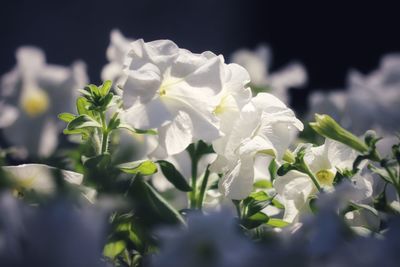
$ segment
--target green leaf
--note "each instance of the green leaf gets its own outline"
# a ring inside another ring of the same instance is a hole
[[[100,88],[101,89],[99,89],[102,95],[104,96],[108,94],[111,88],[112,84],[113,83],[109,80],[106,80]]]
[[[281,165],[277,171],[277,173],[279,176],[283,176],[289,172],[290,171],[295,169],[295,168],[292,164],[288,163],[285,163]]]
[[[96,128],[101,128],[102,126],[96,121],[89,116],[87,115],[80,115],[70,122],[69,123],[67,127],[68,130],[73,130],[87,128],[93,127]]]
[[[267,180],[259,180],[257,181],[253,184],[253,186],[254,188],[259,189],[269,189],[273,187],[271,182]]]
[[[266,223],[269,221],[269,217],[265,214],[261,212],[258,212],[254,214],[253,215],[242,220],[242,225],[249,229],[251,229],[257,227],[262,224]]]
[[[260,191],[252,193],[244,200],[243,199],[243,204],[245,208],[245,212],[244,216],[246,217],[250,217],[255,214],[259,212],[269,205],[270,203],[271,205],[271,197],[267,195],[264,191]]]
[[[69,113],[62,113],[58,115],[58,118],[63,121],[68,123],[75,119],[77,117],[73,114]]]
[[[280,219],[276,218],[270,218],[266,224],[274,227],[282,228],[287,227],[285,226],[289,225],[289,223]]]
[[[90,114],[89,109],[90,104],[87,99],[83,97],[79,97],[76,102],[77,111],[79,115],[84,115],[84,114],[88,115]]]
[[[116,240],[118,241],[112,241],[105,245],[103,252],[104,256],[110,258],[110,259],[114,259],[125,250],[126,246],[126,244],[125,242],[121,240]]]
[[[271,181],[274,181],[277,175],[278,166],[274,158],[270,163],[268,167],[269,173],[270,173]]]
[[[136,176],[133,181],[131,188],[130,196],[132,197],[136,205],[135,209],[136,215],[142,219],[144,224],[146,224],[149,226],[153,226],[163,224],[185,224],[185,222],[181,215],[151,186],[140,176]]]
[[[90,84],[86,86],[85,89],[86,90],[90,92],[92,94],[90,95],[96,96],[100,96],[99,88],[95,85],[94,84]]]
[[[157,165],[153,162],[149,160],[139,160],[141,161],[137,161],[125,163],[117,165],[118,168],[122,171],[126,173],[133,174],[149,175],[153,174],[157,172]]]
[[[271,202],[273,203],[271,204],[277,208],[282,209],[284,209],[284,205],[275,198],[273,198]]]
[[[170,182],[179,190],[186,192],[192,191],[192,189],[180,172],[176,169],[174,165],[167,161],[161,160],[160,160],[156,162],[158,163],[160,167],[162,172],[168,181]]]
[[[138,129],[134,128],[127,124],[122,123],[120,124],[119,124],[118,128],[125,129],[137,134],[143,134],[156,135],[158,134],[156,130],[151,129],[147,130]]]

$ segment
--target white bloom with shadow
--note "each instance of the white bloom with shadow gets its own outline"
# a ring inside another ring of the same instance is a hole
[[[35,157],[48,157],[53,153],[58,144],[58,136],[64,124],[58,120],[57,115],[63,112],[72,112],[74,105],[78,89],[84,86],[88,81],[85,69],[85,65],[81,62],[76,62],[70,67],[64,67],[45,63],[45,55],[39,48],[25,46],[18,49],[16,53],[17,64],[14,69],[1,77],[1,82],[0,95],[2,99],[0,106],[0,126],[2,128],[5,139],[11,145],[23,148],[27,150],[29,155]]]
[[[295,116],[293,111],[288,108],[279,99],[268,93],[260,93],[247,104],[242,109],[238,118],[233,123],[232,130],[223,137],[213,142],[213,147],[218,155],[217,159],[212,165],[212,170],[218,173],[222,173],[224,177],[220,180],[219,187],[220,192],[226,197],[233,199],[244,199],[251,191],[253,186],[254,176],[254,163],[255,157],[259,154],[264,154],[281,159],[284,153],[291,143],[298,131],[303,129],[303,125]]]

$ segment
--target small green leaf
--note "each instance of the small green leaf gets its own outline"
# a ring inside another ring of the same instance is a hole
[[[276,218],[270,218],[267,222],[266,224],[274,227],[283,228],[290,224],[289,223],[280,219]]]
[[[141,161],[136,161],[127,163],[119,164],[117,167],[122,171],[126,173],[133,174],[149,175],[153,174],[157,172],[157,165],[153,162],[149,160],[139,160]]]
[[[271,205],[271,197],[267,195],[264,191],[257,191],[259,192],[254,192],[249,195],[244,201],[243,199],[243,204],[245,208],[246,211],[244,215],[246,217],[250,217],[255,214],[259,212],[269,205],[270,203]]]
[[[116,241],[112,241],[105,245],[103,252],[104,256],[110,258],[110,259],[114,259],[125,250],[126,246],[126,244],[124,241],[120,240]]]
[[[273,187],[271,182],[267,180],[259,180],[257,181],[253,184],[253,186],[254,188],[259,189],[269,189]]]
[[[90,95],[96,96],[100,96],[99,88],[95,85],[94,84],[90,84],[86,86],[85,89],[86,90],[90,92],[92,94]]]
[[[288,163],[283,163],[285,164],[281,165],[277,171],[277,174],[280,176],[282,176],[286,174],[290,171],[295,169],[295,168],[292,164]]]
[[[118,127],[118,128],[125,129],[137,134],[143,134],[156,135],[158,134],[156,130],[151,129],[147,130],[138,129],[134,128],[127,124],[121,123],[120,123]]]
[[[270,163],[268,167],[269,173],[270,173],[271,181],[274,181],[277,175],[278,166],[274,158]]]
[[[192,189],[180,172],[176,169],[174,165],[167,161],[161,160],[157,161],[157,162],[160,166],[162,172],[169,182],[170,182],[179,190],[186,192],[192,191]]]
[[[113,83],[109,80],[106,80],[100,88],[101,89],[99,89],[101,93],[103,96],[107,95],[111,88],[112,84]]]
[[[68,123],[75,119],[77,117],[73,114],[69,113],[62,113],[58,115],[58,118],[63,121]]]
[[[87,115],[80,115],[70,122],[69,123],[67,127],[68,130],[73,130],[87,128],[92,127],[99,128],[103,127],[100,124],[89,116]]]
[[[261,212],[258,212],[254,214],[253,215],[242,220],[242,225],[249,229],[255,228],[256,227],[269,221],[269,217],[265,214]]]
[[[77,111],[79,115],[84,115],[84,114],[88,115],[90,114],[89,109],[90,104],[89,103],[87,99],[83,97],[79,97],[76,102]]]

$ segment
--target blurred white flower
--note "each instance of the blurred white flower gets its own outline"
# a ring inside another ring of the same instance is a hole
[[[122,79],[123,73],[124,61],[128,53],[130,48],[130,44],[134,39],[128,39],[117,29],[113,29],[110,34],[110,43],[107,49],[106,54],[107,60],[110,62],[102,68],[101,77],[103,81],[107,80],[111,80],[115,84],[120,84],[124,81],[120,79]],[[122,93],[116,86],[117,93]]]
[[[299,63],[291,63],[283,69],[273,73],[269,73],[272,57],[269,47],[261,45],[253,51],[245,49],[237,50],[231,57],[232,62],[236,63],[244,67],[249,72],[251,79],[251,84],[258,88],[264,88],[270,90],[269,92],[285,103],[289,103],[288,90],[290,88],[302,87],[307,81],[307,74],[304,67]]]
[[[226,211],[214,213],[208,215],[204,215],[200,213],[193,213],[188,216],[188,229],[165,229],[161,233],[161,246],[160,253],[154,257],[151,266],[156,267],[160,266],[167,267],[205,266],[214,267],[238,267],[247,266],[247,264],[252,258],[256,251],[256,247],[242,236],[236,227],[232,214]]]
[[[218,120],[213,113],[219,102],[217,96],[223,88],[224,77],[226,71],[222,58],[210,52],[205,52],[201,54],[195,54],[183,49],[179,49],[171,40],[160,40],[146,43],[142,39],[132,42],[125,67],[126,81],[123,86],[123,102],[125,110],[124,119],[134,127],[144,129],[157,128],[159,136],[159,144],[168,156],[181,152],[191,143],[200,139],[208,142],[212,141],[221,135]]]
[[[212,170],[219,173],[223,173],[223,177],[220,181],[219,188],[222,194],[226,197],[233,199],[243,199],[251,192],[254,179],[254,161],[257,154],[266,154],[281,159],[285,151],[289,146],[298,131],[303,129],[303,125],[295,116],[292,110],[288,108],[277,98],[270,94],[264,93],[260,93],[247,104],[242,109],[237,119],[231,122],[233,125],[230,131],[225,133],[225,136],[213,142],[213,148],[219,156],[212,166]]]
[[[43,164],[22,164],[24,165],[10,166],[3,166],[2,169],[12,180],[17,186],[16,190],[25,190],[29,191],[31,190],[35,191],[39,193],[49,194],[54,192],[56,188],[56,182],[55,177],[57,169]],[[60,174],[65,181],[72,184],[79,185],[81,184],[83,179],[83,175],[79,173],[74,172],[65,170],[60,170]]]
[[[337,169],[343,170],[352,168],[352,165],[357,155],[356,151],[342,144],[326,138],[325,144],[317,147],[310,147],[306,148],[306,153],[303,160],[309,165],[310,169],[318,181],[321,187],[328,189],[333,189],[333,181],[337,171]],[[311,179],[307,174],[295,170],[291,170],[284,176],[277,177],[273,184],[277,192],[281,197],[285,207],[284,220],[290,222],[297,220],[300,213],[308,211],[309,209],[308,205],[309,197],[317,193],[317,189]]]
[[[311,117],[315,113],[325,113],[332,116],[338,121],[347,129],[358,135],[364,134],[368,129],[374,129],[380,134],[391,133],[400,129],[398,122],[400,119],[400,54],[390,54],[385,56],[381,60],[380,67],[368,75],[364,75],[354,70],[348,74],[348,80],[347,91],[335,91],[325,94],[318,91],[312,94],[309,102]]]
[[[58,143],[58,135],[63,126],[61,122],[58,122],[57,115],[63,112],[72,112],[78,88],[83,87],[87,80],[84,63],[80,62],[74,63],[70,68],[47,64],[46,65],[44,53],[39,49],[34,47],[20,47],[16,53],[17,65],[13,70],[2,76],[1,81],[0,95],[2,100],[0,104],[0,127],[3,127],[4,138],[12,145],[26,149],[31,156],[42,156],[47,157],[54,151]]]
[[[53,266],[68,267],[72,266],[79,267],[94,266],[92,267],[108,266],[102,258],[102,250],[106,240],[107,228],[107,219],[106,212],[92,205],[78,205],[62,200],[58,200],[43,206],[37,206],[27,205],[8,194],[1,194],[0,199],[0,211],[2,215],[0,219],[0,266]]]

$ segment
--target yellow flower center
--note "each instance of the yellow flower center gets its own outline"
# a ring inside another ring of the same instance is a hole
[[[13,196],[17,197],[18,198],[23,198],[24,196],[24,189],[28,189],[31,188],[33,183],[34,183],[35,177],[32,177],[27,179],[21,180],[18,181],[16,186],[12,191]]]
[[[334,176],[335,176],[333,172],[329,170],[321,170],[316,173],[316,176],[319,182],[322,186],[332,186],[334,178]]]
[[[23,93],[21,101],[21,106],[28,116],[32,117],[36,117],[42,114],[48,110],[49,106],[50,103],[49,98],[46,92],[40,89],[33,89],[27,91]]]
[[[220,102],[215,108],[213,111],[213,114],[216,115],[220,115],[225,112],[226,108],[227,97],[226,96],[222,98]]]

